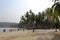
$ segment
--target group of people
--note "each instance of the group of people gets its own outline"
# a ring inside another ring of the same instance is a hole
[[[19,29],[9,29],[9,32],[14,31],[19,31]],[[8,30],[4,29],[3,28],[3,32],[6,32]]]

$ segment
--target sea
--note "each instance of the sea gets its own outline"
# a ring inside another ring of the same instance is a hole
[[[0,28],[0,32],[4,32],[2,31],[5,30],[5,32],[14,31],[16,31],[20,28]]]

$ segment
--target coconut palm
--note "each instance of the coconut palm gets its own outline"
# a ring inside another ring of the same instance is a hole
[[[29,16],[30,16],[28,11],[27,10],[25,17],[27,21],[27,25],[29,22]]]
[[[54,0],[54,3],[52,7],[53,19],[55,23],[55,26],[57,21],[58,16],[60,16],[60,3],[59,2],[55,2],[59,0]],[[57,27],[55,27],[55,28],[57,32]]]
[[[35,18],[36,18],[35,22],[36,20],[36,28],[40,28],[41,27],[42,19],[42,15],[39,11],[38,16],[37,14]],[[37,25],[38,25],[38,26],[37,27]]]
[[[23,15],[21,18],[20,25],[22,26],[23,30],[24,31],[25,19]]]
[[[59,17],[60,15],[60,3],[59,2],[55,3],[52,7],[53,10],[52,10],[54,14],[54,11],[57,11]]]
[[[45,28],[45,26],[44,22],[46,17],[46,14],[43,10],[41,16],[42,14],[41,19],[42,23],[41,21],[41,27],[44,28]]]
[[[35,23],[35,15],[32,11],[31,9],[30,12],[30,23],[33,25],[31,25],[33,29],[33,33],[34,32],[35,26],[34,27]]]
[[[60,15],[60,2],[58,0],[54,0],[56,3],[53,4],[52,8],[53,14],[54,12],[55,11],[56,11],[59,17]],[[59,2],[56,2],[57,1]]]
[[[47,22],[49,23],[46,25],[50,25],[47,27],[51,28],[52,18],[52,9],[51,8],[47,8],[46,11],[46,15],[47,19],[45,20],[49,20]]]
[[[51,19],[52,15],[52,9],[51,8],[47,8],[46,10],[46,14],[48,21],[49,22],[50,22],[52,18]]]
[[[59,0],[51,0],[55,2],[54,3]]]

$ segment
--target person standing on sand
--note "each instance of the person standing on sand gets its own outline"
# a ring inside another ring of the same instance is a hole
[[[3,29],[3,33],[4,32],[7,30]]]

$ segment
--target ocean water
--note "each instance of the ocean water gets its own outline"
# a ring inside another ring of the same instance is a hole
[[[4,28],[0,28],[0,32],[4,32],[2,31],[5,29],[7,33],[8,32],[11,30],[12,31],[16,31],[20,28]]]

